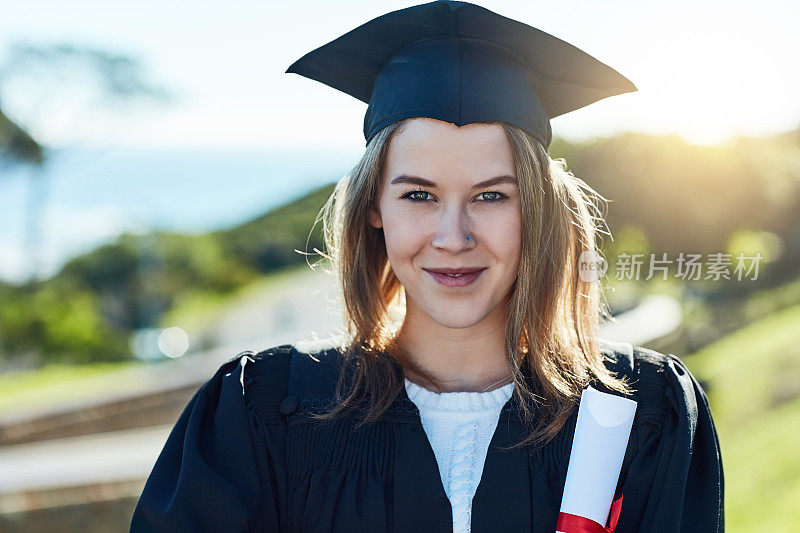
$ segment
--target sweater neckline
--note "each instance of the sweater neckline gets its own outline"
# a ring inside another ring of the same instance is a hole
[[[421,409],[428,409],[456,411],[496,410],[502,408],[512,395],[514,388],[514,381],[500,388],[485,392],[450,392],[438,393],[423,387],[404,378],[406,392],[409,398]]]

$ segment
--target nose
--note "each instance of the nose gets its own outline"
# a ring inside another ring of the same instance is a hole
[[[464,250],[474,248],[476,244],[476,238],[473,231],[469,230],[471,225],[464,210],[454,205],[454,208],[442,210],[441,215],[438,220],[436,229],[431,242],[433,246],[441,250],[453,253],[458,253]]]

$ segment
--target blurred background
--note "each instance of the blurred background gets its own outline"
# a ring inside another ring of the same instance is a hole
[[[378,15],[420,2],[360,1],[257,2],[47,1],[3,2],[0,23],[0,531],[126,531],[136,499],[173,423],[192,394],[222,363],[245,349],[257,351],[279,344],[323,342],[341,326],[335,282],[318,267],[322,228],[314,218],[337,182],[362,154],[365,103],[284,70],[298,57]],[[729,531],[796,531],[800,524],[800,232],[800,92],[798,4],[784,0],[652,3],[628,0],[539,2],[484,0],[479,4],[564,39],[620,71],[637,85],[639,92],[613,97],[553,120],[552,158],[565,157],[570,170],[610,200],[607,219],[613,238],[604,238],[600,271],[615,321],[604,325],[602,336],[676,354],[683,359],[707,391],[721,441],[726,487],[726,521]]]

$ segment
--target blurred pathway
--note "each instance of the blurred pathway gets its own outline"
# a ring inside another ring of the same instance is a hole
[[[0,447],[0,501],[9,494],[62,487],[68,487],[116,481],[124,479],[141,480],[143,474],[151,469],[171,429],[171,424],[152,427],[110,432],[10,446]]]

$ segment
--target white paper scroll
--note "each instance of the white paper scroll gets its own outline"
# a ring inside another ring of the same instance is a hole
[[[560,511],[591,519],[602,526],[606,524],[627,446],[637,405],[635,401],[587,387],[582,393]]]

